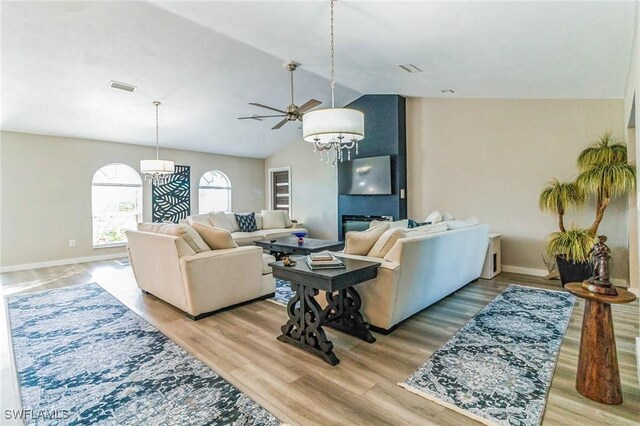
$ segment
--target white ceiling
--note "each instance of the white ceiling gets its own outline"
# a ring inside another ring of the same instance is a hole
[[[296,74],[296,100],[299,105],[313,96],[328,105],[328,1],[178,2],[2,2],[2,114],[0,127],[5,130],[87,138],[150,145],[154,143],[154,112],[151,100],[163,101],[160,112],[160,140],[164,147],[264,158],[301,137],[299,126],[289,123],[277,132],[269,129],[278,120],[238,121],[236,116],[267,112],[246,104],[253,101],[281,107],[288,105],[288,77],[281,65],[290,58],[304,64]],[[398,1],[370,2],[339,0],[336,5],[337,73],[339,105],[348,102],[363,93],[397,93],[407,96],[428,96],[500,98],[622,98],[630,60],[634,23],[634,2],[402,2]],[[110,79],[133,84],[139,88],[132,94],[107,88]],[[425,72],[410,75],[395,65],[412,62]],[[454,89],[456,94],[441,94],[441,89]]]

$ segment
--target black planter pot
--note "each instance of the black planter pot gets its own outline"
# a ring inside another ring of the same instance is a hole
[[[572,282],[581,282],[592,277],[593,273],[593,270],[591,262],[575,262],[567,259],[565,255],[556,255],[556,261],[562,285]]]

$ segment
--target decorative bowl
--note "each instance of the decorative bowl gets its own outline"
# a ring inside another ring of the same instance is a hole
[[[298,238],[298,244],[301,245],[304,243],[304,238],[307,234],[307,232],[293,232],[292,235]]]

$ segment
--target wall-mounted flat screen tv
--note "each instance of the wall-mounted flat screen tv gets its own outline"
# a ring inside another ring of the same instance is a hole
[[[340,194],[345,195],[387,195],[392,194],[391,181],[391,160],[390,156],[375,156],[377,157],[358,158],[342,164],[343,168],[340,175]]]

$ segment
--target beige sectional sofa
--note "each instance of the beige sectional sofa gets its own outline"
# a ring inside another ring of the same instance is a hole
[[[258,230],[251,232],[241,232],[234,213],[224,212],[215,212],[189,216],[180,223],[188,224],[199,223],[209,226],[225,229],[231,232],[232,237],[239,246],[253,245],[254,241],[269,240],[273,240],[281,238],[291,237],[292,232],[308,232],[301,223],[292,222],[287,212],[280,210],[264,210],[260,213],[255,213],[256,223]]]
[[[488,244],[489,225],[482,224],[432,233],[414,233],[409,237],[398,239],[388,253],[382,258],[340,253],[334,253],[338,256],[381,262],[376,278],[356,286],[362,300],[362,312],[365,319],[376,331],[386,333],[391,331],[402,321],[471,282],[478,279],[481,273]]]
[[[270,297],[275,291],[275,280],[267,263],[275,261],[274,257],[264,253],[260,247],[251,246],[211,250],[193,228],[187,225],[155,224],[139,224],[139,231],[127,231],[128,251],[133,271],[139,288],[161,299],[183,311],[192,319],[199,319],[220,310],[250,301]]]

